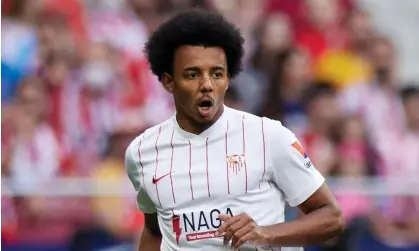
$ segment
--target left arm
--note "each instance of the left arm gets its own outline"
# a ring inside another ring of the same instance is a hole
[[[267,226],[258,226],[254,220],[245,213],[232,217],[228,215],[220,215],[219,217],[224,223],[218,230],[219,235],[224,234],[224,244],[227,245],[232,238],[232,248],[238,248],[247,242],[257,245],[284,246],[306,246],[321,243],[340,234],[344,228],[344,222],[342,214],[333,196],[324,183],[311,197],[297,207],[305,214],[303,216],[295,220]]]
[[[333,196],[325,184],[323,184],[311,197],[297,207],[305,214],[303,216],[293,221],[281,223],[269,226],[261,227],[261,230],[266,233],[265,240],[262,242],[266,242],[269,245],[292,246],[304,246],[321,243],[331,238],[336,236],[342,232],[344,228],[344,222],[342,214]]]
[[[342,214],[333,195],[331,193],[324,182],[324,178],[314,167],[293,133],[276,121],[271,120],[267,120],[266,127],[268,133],[267,138],[271,141],[268,143],[270,167],[272,165],[272,180],[284,194],[287,201],[291,206],[296,206],[305,214],[297,220],[262,227],[257,225],[255,221],[245,213],[232,217],[225,215],[219,215],[224,224],[218,230],[219,234],[224,234],[224,241],[226,245],[232,238],[232,244],[233,248],[237,248],[247,242],[262,245],[289,246],[304,246],[323,242],[341,233],[344,228],[344,222]]]

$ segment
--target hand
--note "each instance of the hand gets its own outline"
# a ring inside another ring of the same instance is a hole
[[[219,219],[224,223],[218,229],[216,234],[219,236],[224,236],[224,245],[227,245],[232,238],[232,243],[231,245],[233,249],[237,249],[245,243],[248,242],[252,244],[261,245],[267,244],[268,234],[262,230],[250,216],[245,213],[240,214],[232,217],[229,215],[223,214],[219,215]]]

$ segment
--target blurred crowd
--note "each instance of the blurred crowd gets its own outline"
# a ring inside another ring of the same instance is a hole
[[[316,167],[327,177],[352,178],[366,177],[399,178],[404,181],[404,190],[418,190],[419,172],[419,83],[402,83],[398,77],[397,49],[391,39],[375,29],[369,13],[351,0],[91,0],[2,0],[1,81],[1,157],[2,177],[10,180],[13,191],[24,195],[10,197],[2,194],[2,244],[10,248],[29,242],[34,251],[35,244],[46,250],[54,244],[72,250],[87,250],[137,241],[144,223],[143,215],[135,208],[135,197],[101,196],[46,197],[41,195],[27,196],[26,192],[47,188],[48,182],[59,177],[82,177],[91,179],[93,186],[106,180],[118,182],[128,190],[132,190],[124,170],[124,153],[129,142],[146,128],[167,119],[173,113],[173,101],[150,71],[142,49],[150,33],[173,13],[194,6],[219,11],[240,28],[246,40],[246,52],[243,73],[233,80],[226,96],[226,105],[255,114],[279,120],[296,134]],[[419,195],[373,197],[354,193],[337,195],[349,228],[343,237],[316,248],[320,250],[399,250],[419,250]],[[370,245],[378,245],[376,249],[363,249],[358,244],[360,235],[371,236]]]

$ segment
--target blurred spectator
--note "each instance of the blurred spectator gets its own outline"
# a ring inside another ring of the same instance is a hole
[[[142,213],[136,209],[136,203],[134,197],[108,196],[99,195],[92,198],[92,205],[96,228],[90,227],[86,229],[82,229],[76,234],[72,244],[72,250],[92,250],[102,242],[106,240],[107,245],[116,245],[133,241],[133,237],[132,233],[141,231],[144,223],[144,217]],[[93,184],[96,190],[103,192],[105,183],[110,191],[121,190],[121,186],[129,189],[129,181],[126,175],[124,157],[125,159],[125,151],[134,136],[141,134],[137,129],[130,129],[126,125],[114,130],[110,137],[107,155],[98,165],[92,174]]]
[[[60,156],[60,151],[56,136],[51,127],[47,124],[48,106],[46,96],[46,91],[39,79],[28,76],[20,86],[17,95],[18,99],[14,113],[14,128],[13,151],[10,162],[10,174],[16,189],[33,189],[45,182],[53,178],[59,172]]]
[[[253,31],[255,27],[255,24],[264,19],[266,18],[262,18],[266,0],[232,0],[228,1],[220,0],[210,0],[212,3],[214,9],[225,16],[229,20],[233,23],[240,29],[242,34],[245,39],[245,45],[244,45],[246,53],[251,51],[253,44],[252,45],[254,34],[253,36]],[[258,40],[258,36],[256,36],[256,40]]]
[[[404,108],[406,116],[406,123],[407,129],[418,136],[419,130],[419,108],[418,110],[419,104],[419,87],[416,85],[411,84],[413,85],[405,87],[402,91],[402,97],[404,104]]]
[[[124,1],[118,1],[122,7],[109,8],[109,4],[104,1],[89,2],[91,3],[95,3],[94,8],[88,10],[89,15],[87,17],[87,30],[88,38],[94,42],[103,42],[107,43],[131,58],[138,58],[143,56],[142,49],[147,39],[149,31],[143,20],[142,16],[138,15],[135,11],[139,11],[135,4],[145,3],[150,2],[153,6],[155,1],[127,0],[125,1],[131,5],[124,5]],[[97,8],[98,5],[108,6],[108,8]]]
[[[13,197],[9,196],[2,195],[1,198],[1,213],[2,211],[1,220],[1,233],[2,231],[1,239],[2,243],[16,243],[18,240],[18,226],[17,219],[16,210]]]
[[[385,136],[385,140],[381,140],[378,148],[380,151],[381,159],[384,164],[384,169],[382,173],[389,176],[414,177],[419,177],[419,133],[419,114],[417,109],[419,92],[418,87],[412,86],[414,87],[405,87],[402,92],[402,96],[404,107],[406,128],[399,132],[387,132]],[[384,138],[384,135],[379,135]],[[399,154],[394,154],[396,152]]]
[[[362,83],[349,87],[342,92],[341,103],[343,111],[351,114],[356,113],[360,115],[366,124],[368,132],[372,141],[374,147],[379,146],[381,141],[385,141],[385,134],[392,133],[400,133],[404,126],[403,109],[401,101],[398,92],[399,85],[395,75],[396,67],[395,54],[395,50],[392,44],[387,38],[381,37],[376,37],[371,48],[371,59],[375,74],[371,82]]]
[[[291,46],[293,40],[293,36],[289,21],[285,16],[278,14],[271,14],[268,18],[263,20],[256,28],[254,33],[255,43],[255,48],[249,62],[244,71],[232,81],[232,85],[239,86],[238,91],[242,102],[245,106],[245,110],[253,113],[257,113],[261,111],[263,105],[263,96],[269,87],[270,78],[273,76],[277,69],[276,61],[279,56],[287,52]]]
[[[9,10],[3,12],[1,29],[2,33],[1,42],[1,57],[2,82],[1,86],[2,96],[2,103],[11,100],[15,94],[18,85],[25,76],[27,74],[29,74],[35,70],[37,59],[37,39],[33,24],[40,9],[40,1],[20,0],[6,1],[2,1],[2,7]]]
[[[46,90],[38,78],[31,77],[27,77],[19,87],[16,106],[14,113],[14,121],[12,146],[10,147],[12,150],[9,169],[13,188],[17,191],[30,191],[34,192],[47,187],[54,177],[58,177],[61,158],[61,150],[54,132],[47,122],[48,106],[46,95]],[[77,209],[83,204],[73,204],[68,199],[64,205],[61,200],[49,199],[33,196],[31,197],[24,197],[16,199],[16,207],[18,227],[18,239],[28,241],[41,241],[52,238],[55,241],[62,241],[67,237],[71,230],[71,226],[76,223],[75,219],[84,218],[86,214],[82,213]],[[68,212],[75,213],[77,217],[69,216]]]
[[[296,134],[300,134],[307,125],[307,121],[305,113],[305,109],[303,103],[303,92],[311,82],[310,60],[304,50],[298,49],[290,49],[277,57],[276,67],[277,67],[276,71],[273,76],[269,87],[265,95],[267,98],[262,109],[262,115],[273,119],[277,119],[281,121]]]
[[[344,119],[338,128],[340,130],[339,141],[337,148],[338,159],[336,171],[334,169],[334,175],[343,178],[360,178],[374,174],[371,164],[371,158],[366,138],[367,134],[363,125],[361,118],[356,116],[352,116]],[[361,216],[367,216],[370,211],[371,205],[370,199],[364,195],[358,195],[338,195],[337,198],[343,211],[345,219],[348,224],[354,219]]]
[[[62,14],[54,12],[44,12],[37,22],[37,35],[39,42],[39,53],[38,57],[40,66],[46,63],[48,57],[52,54],[57,53],[64,55],[68,57],[76,55],[76,50],[74,38],[69,28],[67,20]]]
[[[350,85],[368,81],[371,78],[372,72],[368,56],[373,38],[373,31],[371,21],[367,13],[360,10],[354,10],[348,14],[346,25],[348,33],[348,40],[345,48],[338,50],[331,50],[327,51],[320,56],[315,66],[316,78],[332,82],[338,87],[344,87]]]
[[[249,61],[249,66],[263,74],[267,74],[268,76],[275,72],[275,61],[277,56],[281,54],[292,46],[293,38],[293,34],[291,29],[289,20],[286,16],[279,14],[272,14],[262,21],[255,30],[254,36],[256,39],[255,50],[250,62]]]
[[[267,0],[265,8],[265,12],[268,13],[278,12],[286,14],[290,18],[292,19],[293,26],[296,28],[303,26],[306,22],[305,16],[308,14],[304,12],[308,11],[307,10],[304,5],[304,1],[286,0]],[[351,10],[354,4],[352,0],[336,0],[340,6],[344,10]]]
[[[242,110],[244,109],[244,105],[240,102],[237,89],[233,86],[230,86],[225,95],[224,102],[225,105],[234,109]]]
[[[116,87],[121,85],[118,76],[118,70],[116,66],[112,64],[112,49],[105,43],[91,43],[87,49],[83,64],[80,70],[80,78],[78,84],[78,88],[72,109],[73,114],[77,116],[72,118],[73,128],[74,138],[78,141],[74,142],[81,162],[77,165],[84,166],[93,166],[101,154],[103,154],[107,143],[107,134],[113,127],[113,123],[117,122],[117,114],[119,103],[118,92]],[[79,147],[83,144],[83,148]]]
[[[83,1],[79,0],[62,0],[58,1],[54,0],[42,0],[44,3],[44,10],[48,13],[56,13],[57,15],[61,15],[65,18],[67,25],[68,23],[68,28],[71,34],[75,41],[74,42],[77,48],[80,50],[86,41],[86,32],[84,24],[84,20],[85,14],[83,7]]]
[[[118,70],[119,88],[115,90],[121,94],[120,101],[121,109],[133,110],[144,108],[144,109],[157,108],[150,103],[152,103],[158,100],[163,104],[158,107],[159,111],[154,113],[162,116],[156,116],[156,122],[167,118],[172,110],[171,107],[171,98],[162,87],[150,70],[147,61],[143,52],[143,48],[148,37],[149,29],[145,20],[149,17],[159,19],[152,21],[158,24],[161,20],[161,4],[159,1],[139,0],[128,0],[125,2],[120,2],[121,6],[114,9],[94,9],[89,12],[88,25],[88,34],[90,39],[96,43],[106,43],[113,49],[115,53],[113,57],[118,56],[117,63],[111,65]],[[96,4],[101,4],[106,5],[106,2],[96,1]]]
[[[50,52],[46,57],[42,65],[39,66],[38,73],[47,91],[47,98],[50,104],[54,104],[49,107],[48,121],[50,125],[54,130],[62,151],[61,174],[68,174],[72,172],[76,163],[75,156],[71,154],[71,150],[75,146],[75,142],[78,138],[74,132],[77,128],[74,124],[78,121],[74,119],[74,112],[75,108],[74,101],[77,91],[77,86],[75,83],[72,62],[74,62],[74,57],[63,52]]]
[[[304,95],[303,99],[308,118],[308,126],[300,137],[301,142],[308,153],[313,163],[323,175],[329,175],[336,164],[336,154],[333,142],[331,137],[333,128],[339,119],[339,113],[336,92],[329,83],[314,83],[309,86]]]
[[[114,197],[99,196],[93,199],[93,206],[97,222],[117,238],[122,240],[130,239],[132,231],[139,231],[142,226],[143,222],[135,222],[135,215],[142,213],[135,210],[135,199],[129,197],[125,198],[120,196]],[[139,135],[139,131],[135,129],[119,128],[111,134],[107,156],[102,160],[92,174],[94,180],[98,187],[103,186],[103,184],[107,182],[116,186],[117,188],[125,186],[128,182],[125,171],[125,151],[134,136]]]
[[[300,27],[296,27],[296,42],[298,46],[308,49],[310,55],[314,62],[317,61],[318,57],[328,50],[339,49],[344,46],[345,38],[345,31],[342,27],[342,23],[344,11],[339,1],[331,0],[304,0],[304,5],[303,5],[305,16],[305,23]]]
[[[419,115],[418,111],[419,99],[419,88],[415,86],[403,88],[402,95],[406,117],[406,129],[400,134],[395,134],[387,135],[386,142],[381,142],[382,159],[386,168],[384,173],[390,177],[401,178],[404,182],[397,184],[398,188],[406,192],[419,185],[419,122]],[[375,233],[385,242],[391,245],[400,246],[419,246],[419,196],[415,195],[409,196],[402,195],[389,198],[386,205],[382,205],[381,211],[377,212],[372,220]]]
[[[267,2],[265,8],[265,13],[269,14],[274,13],[282,13],[288,16],[292,21],[294,27],[300,27],[302,22],[304,21],[303,1],[285,0],[267,0]]]
[[[211,9],[213,7],[209,0],[168,0],[170,1],[166,1],[166,2],[169,6],[177,11],[182,11],[186,10],[190,8]]]
[[[377,34],[371,22],[377,23],[377,15],[389,16],[380,12],[387,4],[373,5],[371,1],[333,0],[136,0],[3,0],[2,5],[2,105],[1,122],[2,186],[12,183],[5,192],[28,192],[21,195],[2,194],[2,248],[14,251],[6,244],[23,245],[22,250],[48,250],[58,243],[57,250],[86,250],[113,247],[123,251],[132,249],[118,244],[135,242],[144,222],[143,214],[135,209],[135,197],[131,196],[124,170],[123,156],[127,143],[146,125],[152,125],[168,118],[173,112],[173,100],[150,71],[143,49],[150,33],[172,14],[193,6],[215,10],[223,14],[240,28],[246,41],[243,73],[233,79],[224,99],[227,106],[279,120],[294,132],[306,149],[315,166],[325,175],[331,176],[330,184],[343,210],[348,227],[342,237],[330,241],[316,250],[362,251],[367,250],[418,250],[419,236],[419,200],[415,193],[419,184],[419,92],[416,86],[404,87],[400,98],[400,85],[395,72],[402,66],[395,59],[400,56],[388,39]],[[51,197],[43,196],[43,192],[61,192],[60,188],[74,189],[65,182],[81,182],[99,193],[81,198],[75,194]],[[357,189],[363,189],[364,183],[356,183],[357,179],[379,175],[366,181],[376,189],[354,193],[332,178],[348,180]],[[373,186],[377,180],[382,186],[393,179],[403,180],[392,184],[388,191],[402,193],[387,195],[387,190]],[[416,5],[407,3],[403,8],[391,9],[395,25],[402,10]],[[399,40],[404,39],[399,33],[379,24],[383,33],[396,35]],[[115,191],[128,191],[125,196],[112,196]],[[372,6],[367,14],[361,7]],[[286,219],[293,218],[287,209]],[[376,192],[386,195],[377,197]]]
[[[126,0],[129,8],[133,10],[138,17],[140,17],[149,31],[155,30],[155,29],[162,20],[162,14],[169,9],[169,5],[165,3],[168,1],[160,0],[155,1],[149,0]]]

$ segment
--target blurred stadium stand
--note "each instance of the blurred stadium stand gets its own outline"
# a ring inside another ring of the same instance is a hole
[[[168,118],[173,113],[173,101],[150,72],[142,49],[150,33],[164,20],[177,11],[195,6],[220,12],[240,28],[246,40],[245,71],[233,80],[226,97],[226,105],[249,112],[279,120],[296,134],[316,167],[325,175],[343,210],[348,228],[341,237],[305,250],[332,251],[419,251],[419,0],[107,0],[2,0],[1,55],[1,135],[2,189],[1,212],[2,249],[8,251],[135,251],[144,223],[143,214],[136,209],[135,194],[125,173],[124,162],[125,149],[131,140],[145,129]],[[289,208],[286,215],[287,221],[299,216],[299,212]]]

